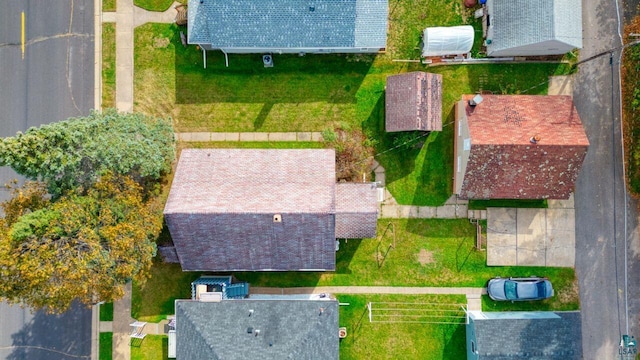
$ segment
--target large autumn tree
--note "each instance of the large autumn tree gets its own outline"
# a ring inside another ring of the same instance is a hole
[[[79,186],[88,187],[102,174],[108,171],[115,174],[128,175],[140,183],[149,179],[153,180],[170,171],[171,163],[175,157],[173,127],[170,119],[157,118],[135,113],[119,113],[112,109],[103,113],[93,112],[87,117],[75,118],[30,129],[13,137],[0,139],[0,166],[10,166],[18,173],[32,180],[40,180],[46,183],[49,192],[56,197]]]
[[[153,214],[143,201],[141,187],[128,176],[114,175],[108,172],[96,178],[90,187],[69,192],[54,201],[49,200],[43,186],[36,183],[29,183],[17,190],[14,198],[2,205],[5,215],[0,224],[0,296],[11,302],[23,302],[34,308],[44,308],[51,312],[61,312],[67,309],[75,298],[86,304],[93,304],[99,301],[110,301],[122,297],[125,283],[132,280],[144,283],[156,252],[154,240],[161,228],[161,218]]]

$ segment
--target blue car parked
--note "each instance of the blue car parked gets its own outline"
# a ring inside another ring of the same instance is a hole
[[[497,301],[518,301],[541,300],[549,298],[553,296],[554,292],[551,282],[547,279],[538,277],[520,278],[497,278],[489,280],[487,287],[487,291],[490,298]]]

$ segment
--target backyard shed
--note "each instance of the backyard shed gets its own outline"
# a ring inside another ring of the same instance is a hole
[[[472,26],[468,25],[463,26],[445,27],[430,27],[425,29],[423,35],[423,44],[422,57],[428,57],[455,55],[462,55],[470,52],[472,48],[474,40],[474,30]]]
[[[387,77],[385,96],[385,128],[387,132],[414,131],[442,131],[442,75],[423,72],[411,72]]]

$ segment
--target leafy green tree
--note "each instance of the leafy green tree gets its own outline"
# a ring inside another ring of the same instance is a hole
[[[51,312],[64,312],[75,298],[86,304],[93,304],[99,301],[113,301],[123,296],[125,284],[132,279],[141,284],[147,279],[156,249],[154,241],[161,229],[161,218],[156,214],[152,213],[142,199],[141,187],[129,177],[106,173],[81,194],[72,191],[52,202],[42,197],[35,199],[44,192],[32,186],[23,191],[22,199],[18,196],[3,205],[5,211],[23,216],[0,220],[0,296],[14,303],[23,302],[34,308],[44,308]]]
[[[175,157],[174,136],[171,120],[151,117],[140,114],[119,113],[111,108],[103,113],[93,112],[87,117],[75,118],[30,129],[23,133],[0,140],[0,166],[10,166],[17,172],[32,180],[40,180],[46,182],[49,192],[56,197],[66,191],[75,189],[79,186],[87,188],[103,173],[110,171],[116,174],[129,175],[140,183],[148,179],[159,179],[161,175],[170,171],[171,163]]]

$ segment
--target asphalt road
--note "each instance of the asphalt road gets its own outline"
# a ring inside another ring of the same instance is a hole
[[[26,0],[22,1],[4,1],[0,14],[0,137],[12,136],[31,127],[88,114],[94,103],[94,73],[93,0]],[[32,314],[27,310],[0,302],[0,359],[20,360],[24,359],[49,360],[90,358],[91,348],[91,310],[76,305],[71,311],[59,316],[48,315],[40,311]],[[18,177],[10,168],[0,168],[0,185],[1,185]],[[0,186],[0,201],[9,198],[8,190]],[[24,54],[22,43],[22,15],[24,11]]]
[[[40,311],[32,313],[27,309],[23,309],[16,305],[12,306],[0,302],[0,317],[2,325],[0,329],[0,359],[12,360],[35,359],[59,360],[84,359],[90,359],[91,347],[90,337],[91,333],[91,310],[81,305],[74,305],[71,310],[61,315],[48,315]]]
[[[580,288],[583,342],[583,354],[585,359],[620,359],[619,345],[622,334],[640,336],[637,313],[640,309],[640,279],[639,262],[640,246],[637,230],[637,203],[629,198],[625,192],[621,143],[621,129],[618,67],[619,52],[614,52],[612,58],[608,54],[580,65],[574,86],[574,101],[585,127],[591,145],[576,185],[575,199],[576,215],[576,267]],[[583,6],[583,48],[580,55],[584,59],[619,46],[617,11],[615,1],[595,0]]]
[[[12,136],[31,127],[62,120],[70,117],[88,114],[94,103],[94,67],[93,0],[57,0],[45,1],[4,1],[0,13],[0,110],[0,137]],[[0,168],[0,186],[16,177],[15,173],[7,168]],[[3,187],[0,191],[0,200],[7,199],[7,192]],[[22,43],[22,13],[24,13],[24,54]]]

